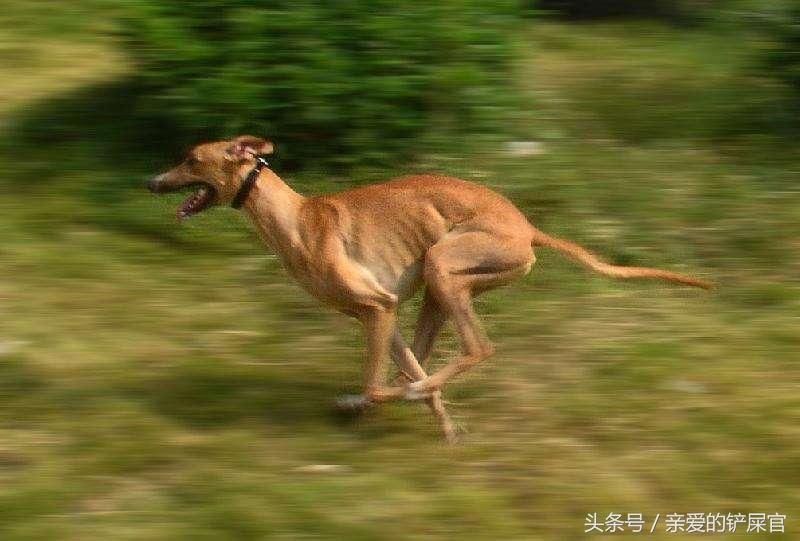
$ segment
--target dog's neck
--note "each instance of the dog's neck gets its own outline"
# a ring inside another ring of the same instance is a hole
[[[298,249],[302,241],[298,226],[299,222],[299,210],[305,198],[296,192],[271,170],[265,168],[260,174],[253,188],[244,203],[242,208],[249,215],[265,242],[269,244],[271,248],[283,255]]]

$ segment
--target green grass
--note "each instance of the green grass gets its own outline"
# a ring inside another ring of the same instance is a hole
[[[356,420],[339,418],[330,407],[338,394],[358,390],[363,344],[356,324],[320,306],[293,284],[236,213],[219,209],[179,227],[173,221],[174,198],[156,199],[141,190],[141,180],[173,159],[118,128],[138,129],[123,106],[127,67],[101,17],[68,17],[13,1],[5,16],[0,44],[15,60],[1,79],[3,137],[0,221],[0,534],[3,541],[35,539],[580,539],[588,512],[782,512],[789,515],[786,538],[795,537],[800,499],[800,410],[797,317],[800,300],[799,154],[784,143],[709,127],[736,109],[725,92],[769,96],[766,83],[741,74],[751,45],[735,36],[644,24],[537,24],[528,37],[533,53],[521,62],[520,80],[532,94],[533,121],[513,128],[545,144],[546,154],[525,159],[507,155],[502,146],[480,146],[426,158],[409,169],[437,169],[494,186],[511,197],[542,229],[574,239],[621,263],[657,265],[697,273],[720,284],[709,294],[653,284],[610,282],[542,250],[532,276],[478,301],[499,353],[446,390],[452,413],[468,430],[458,448],[442,444],[425,408],[416,404],[389,405]],[[307,173],[289,176],[299,190],[312,194],[376,180],[393,172],[361,171],[346,179]],[[437,348],[440,360],[458,348],[451,332]],[[308,473],[305,465],[339,464],[329,473]],[[94,14],[92,4],[69,3]],[[68,70],[62,58],[80,58]],[[649,538],[681,539],[662,532]]]

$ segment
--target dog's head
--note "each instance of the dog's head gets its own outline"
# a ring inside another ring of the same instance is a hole
[[[243,170],[247,170],[246,165],[255,166],[257,155],[272,154],[274,145],[269,141],[258,137],[244,135],[231,140],[206,143],[197,146],[188,152],[184,161],[172,169],[153,178],[148,184],[148,188],[155,193],[167,193],[192,188],[192,193],[177,209],[178,219],[185,219],[212,206],[230,204],[244,181]]]

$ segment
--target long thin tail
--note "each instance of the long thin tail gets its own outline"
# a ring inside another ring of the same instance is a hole
[[[626,279],[631,278],[658,279],[706,289],[710,289],[713,287],[711,283],[674,272],[653,268],[617,266],[606,263],[583,247],[569,241],[550,236],[532,227],[533,236],[532,245],[551,248],[562,252],[591,269],[599,273],[610,277]]]

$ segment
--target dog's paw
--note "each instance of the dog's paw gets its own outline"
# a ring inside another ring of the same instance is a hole
[[[426,385],[426,380],[421,380],[406,384],[403,397],[407,400],[422,400],[431,398],[436,391],[436,389],[429,389]]]
[[[336,400],[336,408],[340,411],[345,412],[358,413],[363,411],[374,404],[369,398],[368,398],[363,395],[356,395],[350,394],[348,395],[343,395]]]

